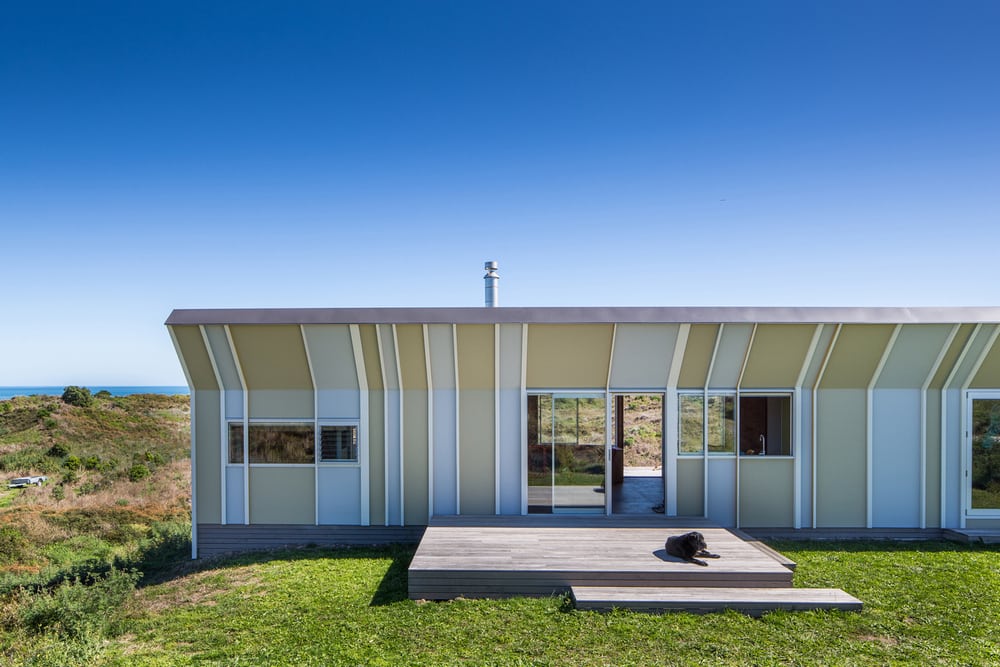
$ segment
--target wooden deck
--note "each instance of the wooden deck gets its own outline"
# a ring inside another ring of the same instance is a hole
[[[721,587],[790,588],[793,572],[779,560],[729,531],[702,521],[669,521],[661,517],[638,520],[611,518],[512,517],[495,520],[456,519],[434,520],[427,529],[409,568],[409,596],[413,599],[448,599],[563,594],[575,586],[660,587]],[[667,536],[699,529],[705,536],[710,550],[721,555],[703,567],[666,555],[662,547]]]
[[[724,529],[704,520],[674,519],[661,516],[572,516],[533,515],[514,517],[435,517],[429,525],[409,567],[409,597],[413,599],[494,598],[516,596],[542,596],[571,593],[578,609],[603,610],[622,608],[654,612],[685,610],[699,613],[732,609],[755,616],[774,609],[824,609],[861,610],[862,602],[838,589],[792,589],[793,562],[746,533]],[[703,567],[667,555],[662,548],[667,536],[697,530],[705,535],[709,550],[720,555]]]

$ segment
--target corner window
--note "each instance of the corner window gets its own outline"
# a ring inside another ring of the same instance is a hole
[[[703,433],[704,423],[704,398],[702,394],[679,394],[678,399],[679,420],[678,418],[679,435],[678,446],[680,455],[701,455],[703,451],[704,437]]]
[[[791,395],[740,395],[740,409],[739,446],[741,455],[750,456],[788,456],[792,455],[791,444]]]
[[[358,430],[356,425],[321,425],[320,430],[320,462],[356,462],[358,458]]]

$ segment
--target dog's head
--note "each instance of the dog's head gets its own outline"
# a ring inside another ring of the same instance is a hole
[[[702,534],[696,530],[683,535],[683,539],[686,547],[690,549],[692,553],[696,553],[707,548],[707,544]]]

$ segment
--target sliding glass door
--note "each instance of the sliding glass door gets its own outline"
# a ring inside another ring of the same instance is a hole
[[[560,394],[532,394],[528,396],[527,472],[529,513],[604,513],[606,505],[605,483],[606,467],[606,402],[604,396]]]
[[[970,432],[970,453],[971,473],[968,479],[968,491],[967,502],[969,510],[974,513],[1000,514],[1000,395],[995,394],[979,397],[970,397],[969,406],[971,427]]]

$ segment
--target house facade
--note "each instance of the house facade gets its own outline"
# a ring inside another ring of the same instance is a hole
[[[220,549],[283,543],[393,539],[439,515],[615,514],[623,510],[609,491],[631,482],[621,469],[620,452],[630,446],[621,429],[636,395],[655,405],[660,450],[656,473],[665,516],[706,517],[726,527],[849,528],[1000,528],[1000,308],[384,308],[374,309],[175,310],[166,322],[191,389],[194,556]]]

